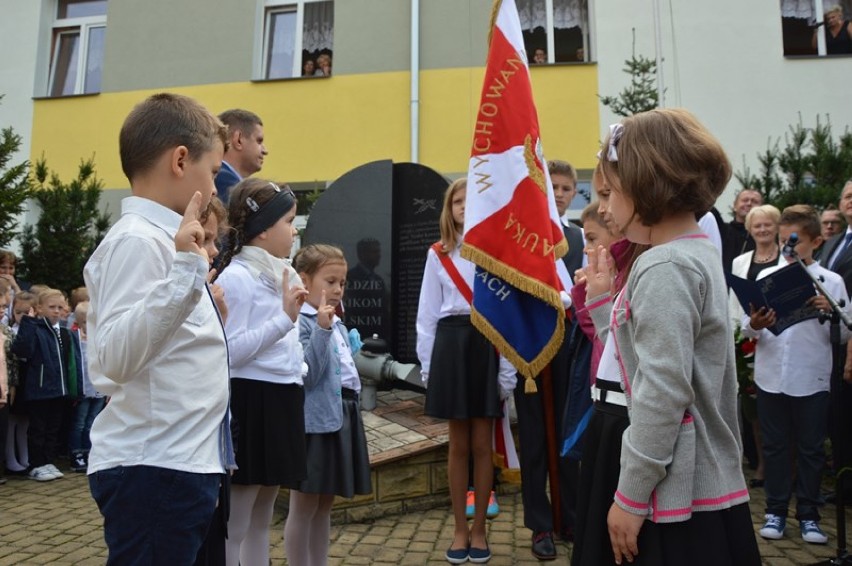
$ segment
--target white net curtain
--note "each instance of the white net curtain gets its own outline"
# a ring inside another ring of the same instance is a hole
[[[329,1],[305,3],[303,37],[303,49],[310,53],[316,53],[324,50],[333,51],[333,40],[334,34],[333,27],[334,11],[334,2],[330,0]]]
[[[554,27],[558,29],[566,29],[574,27],[583,28],[586,15],[586,0],[553,0],[553,7]],[[546,29],[547,23],[546,4],[545,0],[517,0],[516,3],[520,18],[521,28],[526,31],[532,31],[538,28]]]
[[[816,20],[815,6],[822,6],[823,13],[830,8],[836,5],[840,5],[843,9],[845,18],[848,19],[852,18],[852,0],[815,0],[780,0],[782,18],[797,18],[812,21]]]

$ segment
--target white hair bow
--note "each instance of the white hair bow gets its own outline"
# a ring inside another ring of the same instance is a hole
[[[624,127],[620,122],[609,126],[610,133],[608,147],[607,145],[606,160],[612,162],[618,162],[618,157],[616,147],[622,136],[624,131]],[[602,150],[597,153],[598,160],[602,157]]]

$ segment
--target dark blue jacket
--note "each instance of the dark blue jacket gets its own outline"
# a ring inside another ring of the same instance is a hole
[[[218,198],[227,206],[229,198],[230,189],[242,180],[239,174],[235,171],[231,165],[223,161],[220,170],[214,180],[217,191]]]
[[[78,397],[82,395],[82,364],[87,362],[81,359],[79,340],[76,334],[63,329],[62,334],[63,340],[69,341],[64,355],[52,326],[46,319],[24,316],[17,335],[12,345],[12,351],[21,361],[21,385],[25,400],[30,401],[45,400],[69,396]]]

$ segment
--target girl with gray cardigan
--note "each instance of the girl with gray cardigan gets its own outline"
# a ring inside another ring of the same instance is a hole
[[[652,246],[637,259],[623,288],[611,297],[612,261],[605,248],[590,256],[587,271],[587,305],[601,341],[609,342],[625,396],[630,423],[623,435],[619,481],[607,519],[615,563],[663,565],[689,564],[758,566],[760,561],[748,506],[748,493],[742,471],[736,408],[737,386],[725,280],[719,254],[700,229],[695,219],[709,210],[731,176],[731,166],[718,141],[686,110],[657,109],[626,118],[612,127],[602,150],[601,169],[606,184],[612,188],[608,207],[616,228],[633,242]]]

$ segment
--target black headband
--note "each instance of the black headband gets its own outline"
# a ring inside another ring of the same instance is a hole
[[[269,183],[276,191],[272,198],[261,206],[252,198],[248,197],[245,204],[251,211],[245,221],[244,231],[246,243],[250,241],[272,226],[292,208],[296,202],[294,193],[288,188],[282,190],[273,183]]]

